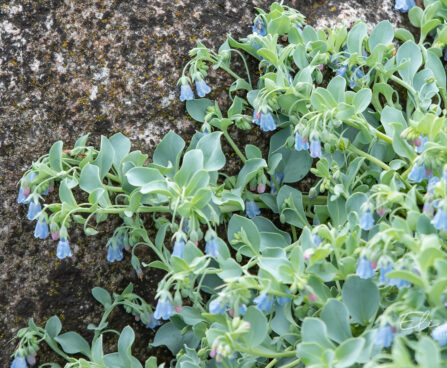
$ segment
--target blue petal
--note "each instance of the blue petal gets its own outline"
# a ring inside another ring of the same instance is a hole
[[[172,256],[177,256],[175,257],[183,258],[183,252],[185,244],[185,243],[184,239],[180,239],[175,242],[173,251]]]
[[[212,300],[209,305],[209,312],[212,314],[220,314],[224,313],[227,307],[227,303],[226,303],[222,300],[219,298]]]
[[[304,138],[297,132],[295,136],[295,149],[298,151],[308,150],[309,148],[309,144],[306,138]]]
[[[375,342],[375,344],[380,346],[384,348],[387,348],[391,346],[393,342],[394,338],[394,334],[391,326],[388,323],[384,326],[380,327],[376,335]]]
[[[395,10],[398,11],[403,12],[407,12],[412,8],[416,6],[416,5],[414,0],[396,0],[395,6]]]
[[[437,212],[433,219],[430,221],[437,230],[442,230],[447,231],[447,213],[444,209],[440,208]]]
[[[34,234],[35,237],[41,239],[46,239],[49,235],[49,229],[48,225],[45,220],[44,218],[42,221],[37,221],[35,229]]]
[[[346,65],[342,65],[336,72],[336,76],[345,76],[347,70],[347,66]]]
[[[362,214],[359,225],[360,225],[360,228],[367,231],[371,229],[374,225],[374,219],[372,213],[370,209],[368,209]]]
[[[273,296],[269,295],[268,293],[264,292],[254,299],[254,302],[260,311],[269,312],[273,305],[274,300]]]
[[[253,218],[256,216],[261,214],[261,212],[259,208],[254,201],[246,200],[245,203],[246,209],[245,207],[246,215],[249,218]]]
[[[71,257],[72,255],[68,240],[64,238],[63,238],[59,240],[57,247],[56,255],[59,259],[63,259],[67,257]]]
[[[28,366],[25,358],[17,355],[14,359],[10,367],[11,368],[27,368]]]
[[[28,213],[27,214],[27,219],[30,220],[34,220],[38,213],[41,212],[41,206],[40,202],[37,202],[34,200],[29,203]]]
[[[218,250],[218,246],[217,241],[213,236],[206,244],[205,251],[206,254],[211,256],[215,258],[217,258],[219,254]]]
[[[260,126],[261,130],[266,131],[264,132],[271,131],[272,131],[276,129],[276,125],[274,121],[273,117],[270,112],[266,112],[268,113],[262,113],[261,115],[260,122]]]
[[[358,262],[358,266],[356,272],[357,276],[358,276],[363,279],[368,279],[374,277],[374,270],[371,263],[366,257],[361,257]]]
[[[435,328],[432,332],[432,337],[442,346],[443,346],[447,345],[447,322],[445,322],[445,323]]]
[[[322,153],[321,148],[321,144],[319,140],[314,138],[311,139],[310,148],[310,156],[313,158],[321,158]]]
[[[161,300],[160,298],[158,301],[153,317],[158,320],[160,319],[167,320],[173,315],[173,308],[171,303],[168,298]]]
[[[184,84],[186,85],[181,85],[180,100],[181,101],[190,100],[194,99],[194,94],[190,85],[188,84]]]
[[[196,90],[199,97],[203,97],[207,94],[211,92],[211,89],[206,83],[203,79],[199,80],[195,80]]]

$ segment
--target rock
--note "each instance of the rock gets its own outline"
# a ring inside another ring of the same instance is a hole
[[[249,34],[255,6],[266,9],[272,1],[264,0],[172,0],[109,0],[81,2],[68,0],[10,1],[2,0],[0,8],[0,195],[2,202],[0,236],[0,346],[0,359],[6,367],[16,342],[11,339],[31,316],[40,326],[53,314],[59,315],[64,325],[64,331],[74,329],[90,339],[91,335],[86,329],[87,323],[98,323],[101,313],[100,305],[91,297],[90,289],[97,285],[118,293],[131,281],[136,284],[136,290],[152,303],[160,274],[153,271],[146,272],[143,281],[138,280],[130,265],[129,255],[121,263],[107,264],[105,245],[117,221],[100,226],[101,235],[87,238],[79,228],[69,235],[74,253],[72,259],[60,261],[55,257],[56,242],[38,240],[33,237],[34,224],[25,219],[26,206],[16,204],[17,182],[32,162],[47,152],[55,141],[62,140],[68,149],[79,136],[92,131],[91,141],[98,146],[100,136],[120,131],[129,136],[135,148],[151,154],[156,144],[167,131],[174,130],[189,140],[197,127],[187,115],[184,104],[179,102],[176,83],[188,58],[188,52],[199,40],[216,50],[228,34],[239,37]],[[392,0],[337,0],[322,1],[298,0],[285,3],[300,9],[314,25],[331,27],[340,21],[349,24],[361,18],[371,25],[388,18],[395,24],[402,23],[402,15],[392,12]],[[146,345],[153,335],[121,310],[113,315],[111,326],[120,329],[129,323],[137,332],[136,354],[141,358],[151,354]],[[210,98],[221,98],[225,93],[223,82],[227,76],[215,72],[210,78],[216,86]],[[255,141],[256,133],[231,132],[242,142]],[[39,364],[51,356],[44,350],[37,357]],[[170,359],[166,351],[159,349],[158,356]]]

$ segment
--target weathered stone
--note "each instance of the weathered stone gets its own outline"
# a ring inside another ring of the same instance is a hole
[[[69,260],[59,261],[55,256],[56,242],[38,240],[33,237],[34,224],[25,219],[26,206],[16,204],[17,190],[16,184],[27,167],[41,155],[47,153],[53,142],[61,140],[70,148],[79,136],[92,131],[91,141],[98,145],[100,134],[108,135],[120,131],[131,137],[134,147],[150,153],[164,134],[173,129],[188,139],[197,128],[187,115],[183,103],[179,103],[176,83],[188,58],[188,52],[198,40],[215,49],[224,41],[227,32],[238,38],[249,34],[255,6],[266,9],[272,1],[200,0],[125,0],[80,1],[68,0],[1,0],[0,5],[0,194],[1,201],[0,254],[0,360],[5,368],[16,345],[10,340],[19,328],[24,327],[31,316],[40,325],[53,314],[60,316],[66,329],[75,329],[90,338],[85,326],[99,321],[101,310],[90,294],[90,289],[96,285],[119,292],[131,281],[136,284],[136,290],[152,303],[160,275],[152,271],[147,271],[143,281],[139,281],[131,268],[128,254],[123,262],[111,265],[106,262],[105,244],[116,221],[99,226],[102,235],[88,238],[78,228],[70,233],[74,256]],[[313,25],[332,27],[341,20],[350,25],[355,19],[363,19],[371,25],[388,18],[395,24],[400,24],[402,15],[392,12],[392,0],[336,0],[322,1],[299,0],[286,2],[302,11]],[[149,356],[147,344],[154,334],[121,313],[112,316],[112,326],[119,329],[129,323],[138,333],[136,350],[139,357]],[[209,77],[214,87],[211,97],[225,100],[227,76],[217,71]],[[261,141],[255,130],[249,134],[233,131],[233,135],[242,143]],[[37,358],[41,362],[48,353],[43,352]],[[162,349],[157,355],[169,357]]]

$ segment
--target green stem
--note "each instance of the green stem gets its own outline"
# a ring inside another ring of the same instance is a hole
[[[293,361],[284,365],[283,365],[278,368],[291,368],[297,366],[299,363],[300,365],[301,360],[299,359],[297,359]]]
[[[297,240],[297,234],[295,226],[291,225],[292,234],[293,242],[296,242]]]
[[[265,368],[271,368],[275,366],[278,360],[277,359],[273,359],[272,361],[265,366]]]
[[[104,185],[105,189],[106,189],[111,192],[124,192],[124,191],[121,187],[117,187],[109,185]]]
[[[223,132],[223,133],[228,142],[238,156],[239,156],[243,163],[245,163],[247,160],[244,155],[239,149],[231,137],[226,129],[221,131]]]
[[[371,162],[377,165],[383,169],[387,171],[391,170],[391,168],[382,161],[363,151],[352,145],[348,145],[347,149],[356,154],[360,156],[364,157]]]
[[[393,75],[389,76],[390,77],[388,78],[392,80],[396,83],[400,85],[406,89],[411,93],[414,95],[416,95],[416,90],[410,85],[401,79]]]
[[[246,347],[236,343],[235,346],[236,350],[244,353],[259,357],[274,358],[278,358],[295,357],[296,355],[296,351],[290,351],[278,352],[270,351],[266,349],[264,350],[260,350],[256,348],[246,348]]]
[[[118,176],[114,175],[110,173],[107,173],[106,176],[107,177],[116,182],[120,184],[121,184],[121,181]]]

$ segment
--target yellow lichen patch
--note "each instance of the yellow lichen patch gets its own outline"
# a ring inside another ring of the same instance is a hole
[[[336,10],[336,7],[334,6],[330,8],[331,13],[332,12]]]

